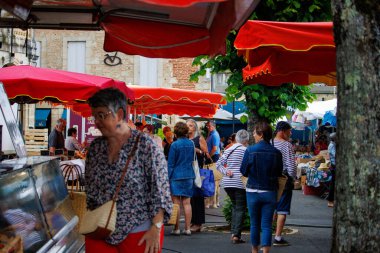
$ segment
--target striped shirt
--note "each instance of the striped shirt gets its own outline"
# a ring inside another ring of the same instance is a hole
[[[292,146],[290,142],[286,141],[283,141],[274,139],[273,145],[276,148],[282,153],[283,165],[283,171],[287,173],[289,175],[294,178],[296,178],[297,169],[296,165],[295,154]]]
[[[236,188],[245,189],[241,179],[242,173],[241,175],[240,169],[246,148],[245,146],[239,143],[236,143],[225,151],[219,159],[216,164],[217,169],[224,175],[222,181],[222,186],[225,188]],[[226,175],[227,170],[232,170],[233,174],[232,178]]]

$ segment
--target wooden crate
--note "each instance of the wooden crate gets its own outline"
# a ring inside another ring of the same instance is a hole
[[[48,148],[48,129],[27,129],[25,132],[25,140],[26,148],[28,155],[40,155],[40,151],[43,150],[47,150]]]

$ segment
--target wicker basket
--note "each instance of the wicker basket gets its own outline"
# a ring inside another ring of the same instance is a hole
[[[73,209],[76,215],[78,216],[79,220],[78,225],[77,223],[76,229],[80,229],[79,228],[83,219],[83,217],[87,209],[86,199],[86,195],[85,192],[76,192],[74,191],[70,193],[70,198],[72,203]]]
[[[169,221],[166,223],[170,225],[175,225],[177,221],[177,217],[179,212],[179,208],[180,208],[178,204],[173,204],[173,207],[171,215]]]
[[[245,188],[248,180],[248,177],[242,176],[241,177],[242,182],[244,186]]]

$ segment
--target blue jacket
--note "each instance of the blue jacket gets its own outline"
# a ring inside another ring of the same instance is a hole
[[[169,151],[168,162],[168,170],[169,180],[188,179],[196,178],[193,170],[192,163],[194,159],[194,145],[192,141],[187,138],[180,138],[172,143]]]
[[[278,189],[278,177],[281,176],[283,168],[282,157],[281,152],[265,141],[261,141],[256,144],[247,148],[244,155],[242,164],[240,170],[244,176],[248,177],[247,188],[260,190],[275,191]]]

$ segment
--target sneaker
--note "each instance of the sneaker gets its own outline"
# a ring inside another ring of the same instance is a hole
[[[191,230],[189,229],[187,230],[183,230],[182,233],[184,235],[190,236],[191,234]]]
[[[171,235],[174,235],[179,236],[181,234],[179,229],[175,230],[174,228],[171,232]]]
[[[282,240],[278,240],[274,239],[273,244],[273,246],[288,246],[290,245],[289,242],[288,242],[282,238],[280,239]]]

